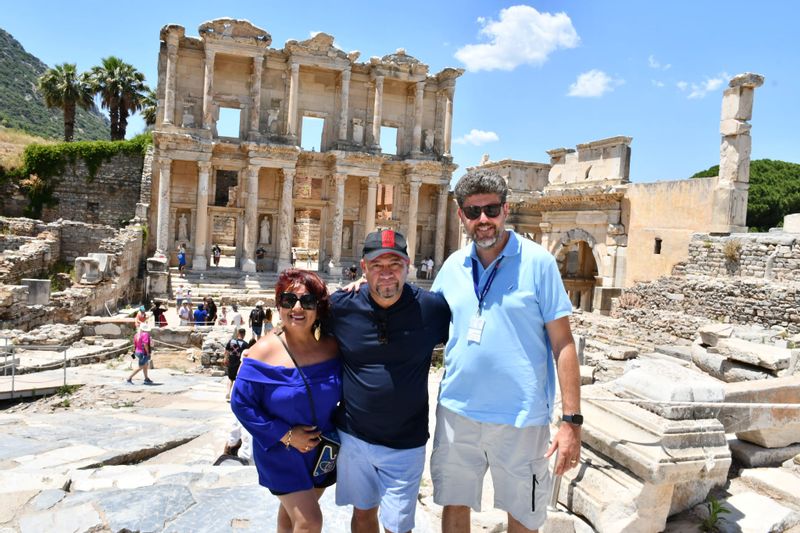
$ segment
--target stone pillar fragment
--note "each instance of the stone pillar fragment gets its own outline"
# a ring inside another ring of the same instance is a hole
[[[203,121],[202,125],[204,129],[211,129],[213,121],[213,93],[212,95],[213,85],[215,52],[207,49],[205,53],[204,74],[203,112]]]
[[[264,56],[255,56],[253,59],[253,73],[251,83],[251,97],[250,120],[250,135],[255,136],[259,135],[260,125],[261,84]]]
[[[258,220],[257,220],[259,176],[260,167],[256,165],[250,165],[247,170],[247,186],[244,223],[243,252],[243,259],[241,263],[241,269],[245,272],[256,272],[255,253],[257,244],[258,230]]]
[[[436,217],[435,253],[434,258],[435,265],[434,267],[437,273],[442,264],[444,259],[444,252],[446,233],[446,220],[449,192],[449,184],[440,185]],[[428,276],[433,276],[430,272]]]
[[[339,121],[338,135],[339,141],[347,141],[347,125],[349,109],[349,99],[351,70],[347,69],[342,71],[341,76],[341,105]]]
[[[295,139],[297,135],[297,123],[298,119],[297,115],[299,92],[299,63],[292,63],[290,69],[291,69],[290,86],[287,123],[287,134]]]
[[[408,255],[410,260],[410,270],[414,271],[415,258],[417,234],[417,221],[418,215],[419,193],[421,182],[417,179],[412,179],[409,183],[409,197],[408,220],[408,226],[406,238],[407,242]],[[410,271],[409,276],[412,276]]]
[[[338,174],[334,176],[335,189],[334,210],[333,223],[331,260],[336,268],[341,267],[342,232],[343,228],[344,202],[346,174]],[[334,272],[329,273],[334,274]]]
[[[167,37],[167,62],[166,71],[163,124],[173,124],[174,120],[176,96],[177,70],[177,54],[178,50],[179,36],[174,33],[170,33]]]
[[[712,210],[712,232],[717,233],[743,232],[747,230],[746,223],[747,199],[748,195],[751,146],[750,126],[749,121],[752,116],[754,90],[763,84],[764,78],[758,74],[746,73],[733,77],[723,95],[720,125],[721,140],[719,174],[715,186]]]
[[[373,140],[373,149],[380,149],[380,137],[382,118],[382,110],[383,92],[384,76],[375,76],[375,92],[374,97],[373,120],[372,128]]]
[[[170,223],[169,217],[170,212],[171,172],[171,167],[172,159],[161,157],[158,162],[159,170],[159,187],[158,191],[159,195],[157,216],[156,243],[157,254],[164,255],[168,254],[170,237],[169,233]]]
[[[293,200],[293,184],[295,173],[295,169],[288,169],[284,168],[283,171],[284,176],[282,189],[281,202],[278,223],[278,261],[277,268],[278,272],[290,267],[292,254],[291,246],[292,242],[292,233],[294,225]]]
[[[368,183],[368,188],[366,220],[366,233],[369,233],[375,230],[376,202],[377,204],[377,188],[380,181],[378,177],[370,177]]]
[[[414,122],[412,133],[412,148],[411,152],[413,156],[421,154],[422,150],[422,132],[423,110],[423,106],[425,83],[424,81],[416,83],[415,107]]]
[[[208,247],[207,246],[208,224],[208,205],[210,162],[204,161],[198,161],[198,180],[196,206],[194,254],[192,262],[192,268],[196,270],[206,270],[207,266]]]

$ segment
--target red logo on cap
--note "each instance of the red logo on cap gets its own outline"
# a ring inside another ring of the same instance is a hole
[[[385,230],[382,234],[382,248],[395,248],[395,232],[391,230]]]

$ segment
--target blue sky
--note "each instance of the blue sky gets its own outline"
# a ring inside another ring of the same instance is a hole
[[[636,182],[680,179],[718,163],[721,94],[730,76],[750,70],[766,76],[766,82],[756,93],[753,121],[753,159],[766,158],[800,162],[800,2],[771,0],[749,1],[674,0],[667,2],[623,0],[572,0],[519,3],[486,1],[437,2],[428,0],[331,2],[215,1],[176,2],[140,0],[132,4],[109,2],[6,2],[0,14],[0,25],[49,66],[69,61],[86,71],[107,55],[117,55],[142,71],[155,87],[159,29],[168,22],[182,24],[193,37],[200,23],[218,17],[245,18],[269,32],[277,49],[290,39],[305,39],[319,30],[333,35],[340,49],[361,51],[361,61],[402,48],[437,71],[448,66],[468,69],[457,84],[454,107],[453,152],[459,175],[488,152],[492,160],[513,159],[550,162],[545,151],[617,135],[632,136],[631,179]],[[134,116],[129,133],[141,132],[144,123]]]

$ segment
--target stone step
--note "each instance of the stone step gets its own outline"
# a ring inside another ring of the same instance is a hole
[[[772,498],[797,509],[800,509],[800,476],[787,469],[781,468],[755,468],[742,470],[741,480],[760,492],[769,496]]]

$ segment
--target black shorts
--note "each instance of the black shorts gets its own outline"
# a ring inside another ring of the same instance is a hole
[[[336,469],[328,475],[320,482],[315,482],[313,488],[326,488],[331,486],[336,483]],[[268,488],[269,492],[277,496],[283,495],[290,494],[290,492],[285,492],[275,491]]]

